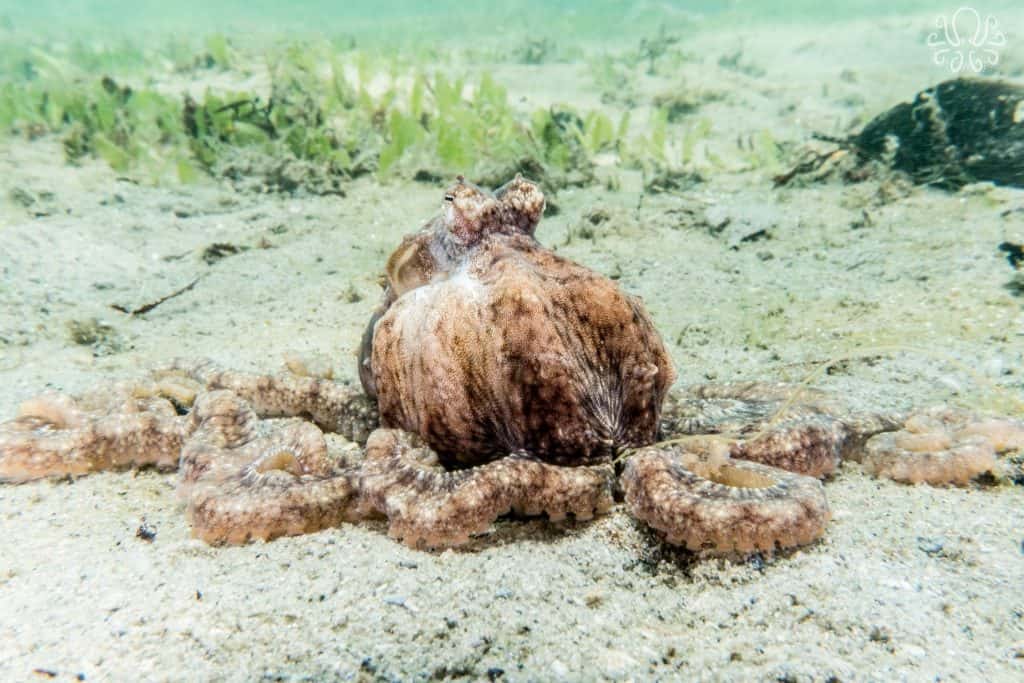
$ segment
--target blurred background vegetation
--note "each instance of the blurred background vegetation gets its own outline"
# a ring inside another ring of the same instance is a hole
[[[552,190],[595,182],[595,162],[604,154],[627,167],[644,169],[647,188],[657,191],[681,187],[698,178],[692,163],[699,144],[708,136],[714,122],[698,109],[720,95],[713,92],[674,92],[655,99],[652,114],[636,125],[636,74],[671,74],[687,57],[685,36],[699,26],[746,25],[780,18],[812,22],[869,12],[927,10],[930,2],[862,0],[833,6],[807,0],[779,3],[705,0],[700,2],[582,0],[469,3],[450,0],[373,2],[159,1],[38,0],[32,3],[0,1],[0,134],[27,137],[59,136],[69,164],[100,157],[119,173],[147,182],[196,182],[213,176],[251,190],[343,194],[345,181],[367,174],[432,182],[463,172],[485,185],[498,185],[519,170]],[[494,68],[511,64],[526,67],[547,63],[577,64],[600,94],[600,107],[568,102],[536,109],[511,99],[506,89],[508,72],[496,77]],[[779,167],[782,150],[767,130],[752,136],[743,162],[769,169]]]

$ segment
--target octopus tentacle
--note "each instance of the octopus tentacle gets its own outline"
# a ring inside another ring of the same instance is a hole
[[[726,454],[727,445],[718,440],[696,437],[681,444],[640,449],[627,462],[622,478],[626,505],[632,515],[664,534],[667,542],[711,554],[747,553],[808,544],[821,536],[830,518],[830,512],[821,482],[815,478],[792,473],[757,463],[731,459]]]
[[[356,501],[355,466],[337,455],[330,453],[324,435],[316,426],[301,420],[260,420],[246,402],[230,391],[214,391],[199,397],[191,417],[197,428],[185,444],[181,459],[181,491],[188,501],[187,513],[194,535],[211,544],[240,544],[255,539],[269,540],[282,536],[309,533],[363,517]]]
[[[840,461],[842,444],[846,434],[841,422],[828,416],[812,414],[791,414],[787,419],[779,421],[749,439],[740,439],[731,446],[730,455],[734,458],[750,461],[815,478],[823,478],[834,473]]]
[[[1024,449],[1024,422],[1008,418],[986,418],[971,412],[943,406],[938,406],[909,416],[898,431],[879,434],[869,439],[860,458],[866,470],[874,475],[908,483],[927,483],[933,485],[965,485],[980,474],[998,471],[997,454]]]
[[[814,477],[824,477],[833,473],[838,465],[843,445],[849,433],[843,422],[835,416],[836,409],[830,403],[827,395],[817,390],[792,385],[744,382],[692,386],[685,394],[675,397],[665,405],[661,425],[663,434],[722,434],[731,436],[731,456]]]
[[[904,419],[901,414],[858,413],[846,409],[830,395],[814,388],[778,383],[743,382],[733,383],[694,385],[683,394],[670,397],[663,411],[661,426],[662,434],[723,434],[732,437],[731,456],[818,478],[830,476],[843,458],[856,459],[868,439],[877,434],[898,429]]]
[[[179,452],[189,429],[186,419],[179,416],[171,402],[161,397],[150,387],[123,384],[115,385],[109,393],[98,393],[78,399],[59,393],[48,393],[22,403],[17,418],[0,425],[0,481],[16,483],[54,476],[80,476],[102,470],[148,465],[171,469],[177,466]]]
[[[611,465],[564,467],[547,464],[522,454],[515,454],[472,469],[445,471],[432,450],[422,445],[414,435],[399,430],[379,429],[368,440],[359,486],[364,504],[389,518],[389,534],[412,546],[452,546],[467,542],[470,535],[485,531],[496,518],[511,511],[529,515],[545,513],[555,521],[572,514],[578,519],[590,519],[594,514],[606,512],[612,506],[611,483],[613,474]]]
[[[208,360],[176,359],[170,364],[153,372],[154,376],[163,380],[176,377],[184,377],[197,382],[209,391],[221,389],[229,390],[248,402],[261,417],[292,417],[307,416],[325,431],[340,434],[351,440],[363,443],[379,422],[376,403],[368,397],[356,386],[324,378],[301,375],[290,372],[264,375],[223,369]]]

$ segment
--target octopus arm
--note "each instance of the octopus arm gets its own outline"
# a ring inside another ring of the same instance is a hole
[[[998,473],[1000,469],[999,455],[1024,448],[1024,421],[1006,417],[988,417],[946,406],[938,406],[912,413],[896,430],[876,435],[867,440],[860,459],[866,470],[875,475],[906,483],[926,483],[932,485],[966,485],[977,476],[987,473]]]
[[[821,478],[834,474],[841,459],[859,460],[868,440],[879,434],[900,429],[906,416],[899,413],[858,412],[848,409],[827,393],[805,386],[778,383],[740,382],[694,385],[683,393],[670,395],[663,410],[660,427],[663,437],[700,434],[721,434],[733,438],[730,454],[733,458],[747,460],[805,475]]]
[[[170,402],[158,397],[138,398],[125,394],[120,386],[106,400],[97,401],[95,396],[78,399],[61,393],[47,393],[22,403],[16,419],[0,424],[0,482],[18,483],[49,477],[86,475],[98,471],[148,465],[171,469],[177,466],[178,455],[187,432],[186,420],[178,416]]]
[[[196,382],[206,390],[230,390],[250,404],[259,415],[265,417],[308,417],[325,431],[340,434],[353,441],[364,442],[378,422],[377,406],[358,387],[324,378],[285,372],[274,374],[258,374],[222,369],[211,361],[177,359],[169,365],[154,371],[154,376],[162,380],[179,377]]]
[[[867,471],[874,476],[909,484],[926,483],[934,486],[953,485],[965,486],[977,476],[995,470],[996,462],[995,452],[984,439],[978,438],[960,440],[956,443],[951,443],[940,437],[919,439],[914,436],[888,432],[874,437],[868,441],[861,461]]]
[[[748,382],[693,386],[685,395],[672,397],[664,407],[661,424],[662,433],[670,436],[676,434],[713,433],[731,436],[730,456],[809,476],[821,478],[832,474],[837,468],[845,441],[850,433],[835,407],[818,391],[790,385]]]
[[[410,546],[445,547],[466,543],[471,535],[484,532],[496,518],[509,512],[531,515],[545,513],[555,521],[572,514],[578,519],[588,519],[612,506],[611,484],[613,475],[611,465],[597,466],[562,467],[548,464],[524,455],[516,454],[470,469],[447,471],[442,468],[435,453],[421,444],[414,435],[400,430],[380,429],[369,438],[359,484],[362,504],[388,518],[390,535],[401,539]]]
[[[193,411],[193,419],[198,425],[182,451],[180,492],[187,500],[187,514],[195,536],[211,544],[241,544],[256,539],[269,540],[282,536],[306,534],[363,517],[356,495],[356,465],[330,450],[323,434],[316,426],[301,420],[260,420],[246,402],[230,391],[214,391],[199,398]]]
[[[765,426],[751,438],[736,441],[731,450],[732,457],[816,478],[824,478],[834,473],[839,464],[842,445],[846,434],[842,423],[827,416],[809,414],[805,415],[795,415]]]
[[[761,464],[730,459],[722,452],[716,458],[679,446],[642,448],[628,460],[622,478],[626,504],[631,514],[663,534],[667,542],[710,554],[766,552],[810,543],[822,535],[831,515],[821,481]]]

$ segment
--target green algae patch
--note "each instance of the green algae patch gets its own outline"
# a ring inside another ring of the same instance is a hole
[[[221,178],[246,191],[344,195],[345,182],[361,175],[435,182],[460,173],[497,185],[518,171],[539,180],[547,191],[594,182],[594,154],[619,149],[629,119],[614,123],[604,112],[579,112],[564,105],[524,112],[512,107],[506,88],[485,70],[472,77],[453,75],[447,67],[429,73],[416,66],[424,61],[339,48],[329,43],[295,44],[249,55],[223,34],[213,34],[189,51],[174,42],[151,53],[123,51],[123,60],[80,57],[89,69],[39,48],[0,56],[24,65],[0,82],[0,130],[29,137],[60,136],[68,163],[100,158],[119,174],[151,182],[198,182],[204,177]],[[183,80],[208,84],[204,92],[178,85]],[[109,66],[107,74],[97,77],[94,67]]]

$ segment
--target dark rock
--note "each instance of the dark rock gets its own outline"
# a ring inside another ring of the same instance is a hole
[[[961,78],[944,82],[917,94],[912,102],[899,104],[875,118],[850,142],[861,158],[883,160],[896,169],[906,172],[917,182],[956,188],[971,182],[990,181],[997,184],[1024,187],[1024,87],[1004,81],[978,78]]]

